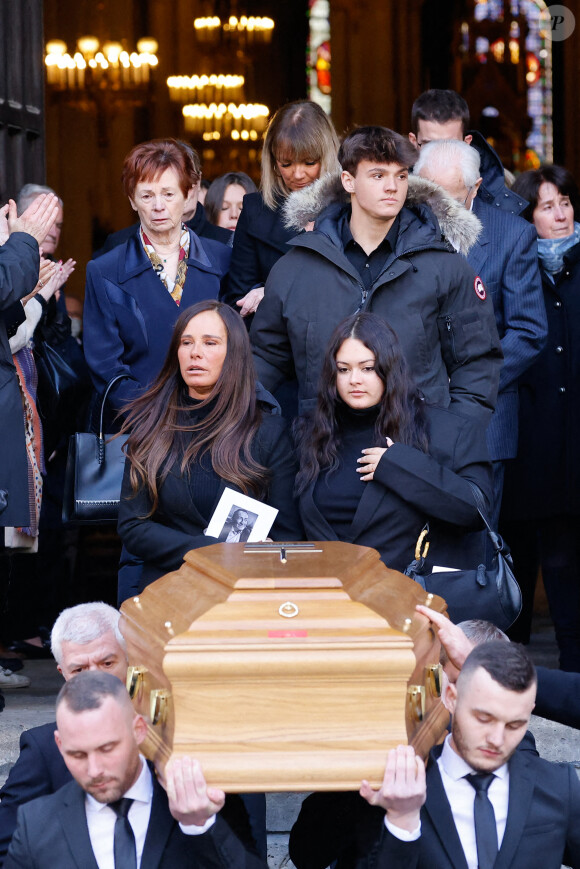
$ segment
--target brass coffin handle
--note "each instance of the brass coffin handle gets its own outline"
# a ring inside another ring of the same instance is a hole
[[[412,717],[417,721],[423,721],[425,714],[425,687],[422,685],[411,685],[408,689],[408,699],[410,704]]]
[[[165,689],[153,689],[150,694],[150,718],[153,725],[157,725],[159,723],[164,723],[166,718],[167,713],[168,701],[171,693]]]
[[[142,685],[147,669],[142,666],[129,666],[127,672],[126,683],[126,687],[131,699],[133,699]]]
[[[441,697],[442,689],[442,681],[443,671],[441,663],[435,665],[431,665],[426,668],[426,680],[434,697]]]

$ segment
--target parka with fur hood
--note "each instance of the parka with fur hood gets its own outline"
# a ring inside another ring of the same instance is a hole
[[[367,294],[359,274],[344,254],[338,226],[340,217],[350,205],[339,176],[327,175],[303,191],[290,194],[285,207],[287,224],[299,231],[310,221],[315,219],[314,231],[301,233],[290,241],[292,249],[275,264],[267,281],[265,295],[255,315],[251,335],[258,378],[271,391],[295,373],[299,388],[299,409],[301,414],[314,406],[324,352],[333,329],[348,316],[363,310],[383,316],[397,333],[413,375],[427,402],[455,410],[487,423],[495,405],[502,357],[492,304],[481,281],[452,245],[465,254],[477,238],[481,226],[478,219],[432,182],[410,176],[407,200],[401,211],[399,230],[395,249]]]

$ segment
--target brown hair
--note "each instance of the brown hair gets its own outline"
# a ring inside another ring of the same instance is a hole
[[[248,333],[241,317],[228,306],[214,300],[208,300],[197,303],[181,313],[175,325],[165,361],[158,376],[149,389],[129,405],[121,433],[129,433],[126,450],[131,467],[130,477],[133,494],[146,485],[152,501],[151,516],[158,506],[159,487],[175,462],[180,462],[181,473],[187,473],[190,466],[203,454],[209,452],[213,469],[224,480],[257,497],[265,493],[269,477],[267,469],[256,462],[251,453],[252,442],[261,422],[261,412],[256,399],[256,382]],[[181,338],[190,320],[204,311],[215,311],[223,321],[227,334],[227,354],[219,377],[212,393],[198,405],[209,409],[202,421],[192,423],[187,388],[181,376],[178,355]]]
[[[347,135],[341,144],[338,154],[338,159],[343,171],[347,171],[354,176],[361,161],[366,160],[385,164],[392,163],[398,164],[406,168],[412,167],[418,158],[418,151],[407,138],[387,128],[379,126],[364,126],[356,129]]]
[[[186,197],[189,191],[200,179],[199,161],[193,149],[185,143],[174,139],[156,139],[136,145],[129,153],[125,159],[121,176],[124,192],[129,198],[133,198],[137,184],[143,181],[154,181],[168,168],[174,169],[179,179],[179,184],[182,194]]]
[[[290,193],[283,183],[277,170],[276,161],[282,157],[294,161],[320,161],[320,175],[337,172],[339,168],[336,157],[339,145],[336,133],[329,117],[317,103],[305,100],[289,103],[281,107],[271,118],[266,132],[262,153],[262,167],[261,190],[266,205],[273,209]]]
[[[470,126],[470,114],[468,105],[464,98],[454,90],[446,89],[431,89],[421,94],[413,103],[411,114],[411,131],[417,136],[419,120],[421,120],[444,124],[450,121],[460,121],[462,126],[462,135],[465,136]]]
[[[229,172],[215,179],[211,184],[207,192],[204,204],[207,219],[213,224],[218,225],[219,216],[227,187],[231,185],[239,185],[248,193],[257,192],[257,187],[251,178],[245,172]]]

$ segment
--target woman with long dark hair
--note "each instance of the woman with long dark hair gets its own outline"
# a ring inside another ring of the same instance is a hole
[[[224,488],[228,486],[280,510],[271,532],[272,539],[299,540],[302,534],[295,509],[292,491],[296,470],[291,446],[282,418],[272,413],[275,404],[269,394],[256,383],[248,335],[240,316],[222,303],[207,300],[183,311],[175,324],[164,366],[150,388],[131,404],[122,430],[128,432],[127,459],[120,504],[118,530],[128,552],[144,561],[142,587],[169,571],[179,569],[186,551],[217,542],[203,534]]]
[[[340,540],[375,547],[388,567],[403,570],[413,560],[415,544],[425,522],[429,520],[431,545],[427,564],[451,568],[471,568],[483,560],[483,537],[465,533],[481,526],[469,481],[477,485],[487,499],[490,489],[490,467],[483,427],[442,407],[425,406],[412,380],[396,335],[383,319],[371,313],[360,313],[348,318],[335,329],[325,354],[316,407],[311,417],[300,420],[296,426],[300,463],[296,485],[301,517],[309,539]]]

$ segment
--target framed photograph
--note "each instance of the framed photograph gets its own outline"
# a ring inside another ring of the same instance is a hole
[[[214,537],[219,542],[260,542],[267,538],[278,513],[277,509],[227,487],[221,497],[205,532],[206,536]]]

